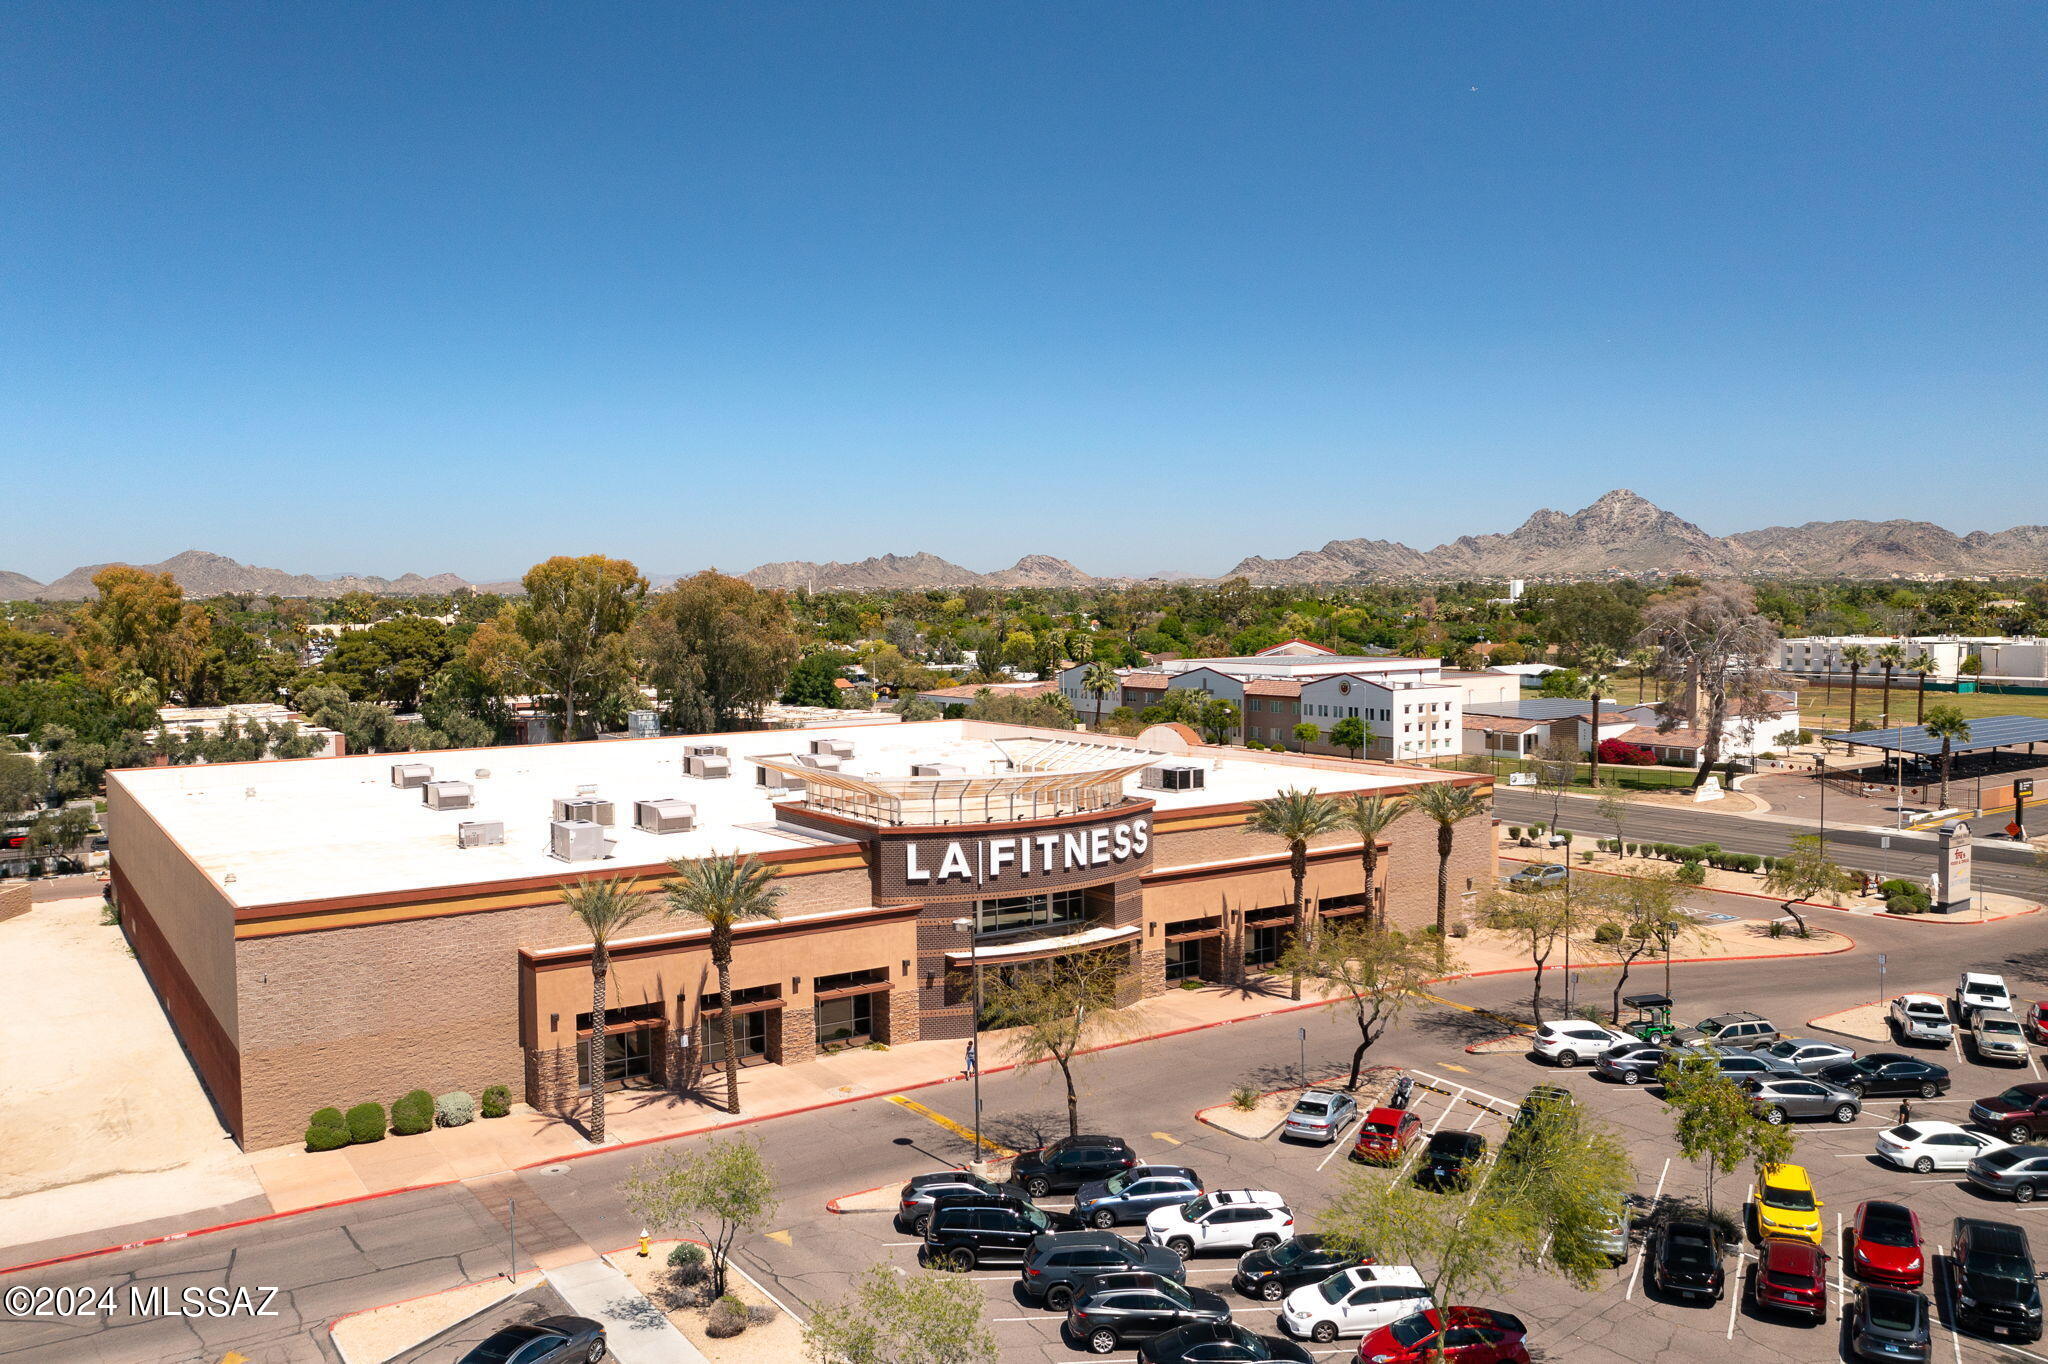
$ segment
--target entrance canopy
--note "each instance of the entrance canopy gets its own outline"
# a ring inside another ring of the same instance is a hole
[[[1969,721],[1969,738],[1951,741],[1951,751],[1956,754],[1976,753],[2039,742],[2048,743],[2048,718],[2018,715],[2002,715],[1976,718]],[[1827,734],[1824,739],[1896,753],[1926,757],[1940,756],[1943,740],[1930,734],[1925,725]]]

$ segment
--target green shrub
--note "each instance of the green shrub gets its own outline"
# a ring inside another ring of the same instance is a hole
[[[747,1308],[740,1300],[729,1294],[717,1300],[708,1314],[704,1327],[706,1335],[715,1339],[724,1339],[736,1336],[746,1329],[749,1321]]]
[[[492,1085],[485,1088],[480,1095],[480,1115],[485,1118],[501,1118],[509,1114],[511,1098],[508,1088],[503,1085]]]
[[[674,1246],[667,1257],[667,1262],[672,1269],[680,1269],[690,1266],[704,1264],[706,1257],[705,1249],[695,1242],[683,1241]]]
[[[351,1138],[349,1130],[338,1122],[332,1125],[315,1124],[306,1129],[305,1144],[308,1151],[329,1151],[351,1144]],[[338,1110],[323,1110],[323,1112],[335,1112],[339,1118]]]
[[[346,1128],[346,1121],[341,1109],[333,1107],[324,1107],[313,1114],[308,1126],[319,1127]]]
[[[1580,855],[1582,863],[1589,864],[1594,861],[1594,853],[1591,851],[1582,851]]]
[[[423,1090],[414,1090],[393,1102],[391,1108],[391,1129],[393,1134],[402,1136],[417,1135],[427,1131],[433,1126],[435,1115],[433,1095]]]
[[[1262,1093],[1257,1087],[1247,1084],[1240,1084],[1231,1091],[1231,1106],[1238,1111],[1249,1112],[1256,1109],[1262,1097]]]
[[[449,1127],[465,1125],[473,1120],[475,1113],[475,1101],[467,1092],[453,1092],[440,1096],[435,1102],[435,1116],[439,1125]]]
[[[1923,885],[1909,880],[1895,878],[1883,882],[1878,889],[1885,902],[1888,912],[1896,914],[1917,914],[1930,912],[1932,908],[1931,896]]]
[[[1719,854],[1722,850],[1718,844],[1710,843],[1705,843],[1698,846],[1703,853],[1710,854]]]
[[[1620,942],[1623,935],[1620,927],[1616,924],[1608,923],[1599,925],[1593,936],[1596,943],[1608,944]]]
[[[1522,826],[1509,826],[1508,831],[1509,837],[1518,841],[1523,835],[1523,830]]]
[[[384,1140],[386,1133],[386,1116],[384,1108],[376,1102],[365,1102],[350,1108],[346,1115],[346,1126],[351,1142],[355,1144],[366,1144]]]
[[[1706,877],[1706,869],[1699,861],[1687,860],[1682,862],[1676,874],[1678,880],[1685,885],[1699,886],[1704,884]]]

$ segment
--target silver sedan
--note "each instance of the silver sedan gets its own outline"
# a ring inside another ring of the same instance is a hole
[[[1753,1049],[1755,1054],[1776,1059],[1789,1065],[1802,1075],[1815,1075],[1827,1066],[1856,1059],[1856,1053],[1850,1048],[1833,1043],[1807,1038],[1785,1038],[1773,1043]]]
[[[1359,1113],[1357,1102],[1351,1095],[1338,1090],[1310,1089],[1302,1093],[1291,1111],[1287,1114],[1283,1127],[1283,1135],[1302,1140],[1324,1143],[1335,1142],[1344,1129]]]

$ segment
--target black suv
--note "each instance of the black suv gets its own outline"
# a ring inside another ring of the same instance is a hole
[[[1485,1136],[1470,1132],[1438,1132],[1431,1137],[1414,1176],[1417,1186],[1439,1190],[1461,1190],[1469,1186],[1472,1176],[1485,1157],[1487,1147]]]
[[[1030,1201],[1023,1188],[1010,1184],[999,1184],[962,1170],[948,1170],[916,1175],[900,1191],[895,1223],[899,1231],[911,1231],[921,1236],[931,1212],[939,1199],[972,1196],[998,1199],[1007,1198],[1021,1205]]]
[[[1229,1322],[1231,1308],[1220,1295],[1147,1272],[1114,1272],[1097,1276],[1076,1288],[1068,1310],[1067,1335],[1097,1354],[1108,1354],[1127,1342],[1145,1340],[1196,1321]]]
[[[1249,1251],[1240,1257],[1232,1283],[1241,1294],[1271,1302],[1279,1301],[1298,1288],[1321,1281],[1361,1263],[1358,1259],[1327,1248],[1321,1235],[1298,1235],[1267,1249]]]
[[[2016,1225],[1963,1217],[1954,1220],[1947,1266],[1950,1302],[1954,1304],[1957,1323],[1995,1335],[2026,1341],[2038,1340],[2042,1333],[2042,1305],[2026,1232]]]
[[[1660,1291],[1682,1298],[1705,1297],[1710,1304],[1719,1300],[1725,1288],[1724,1246],[1718,1231],[1706,1221],[1672,1220],[1662,1224],[1657,1233],[1650,1274],[1651,1281]]]
[[[1029,1205],[985,1195],[941,1199],[930,1215],[919,1254],[921,1262],[964,1272],[984,1263],[1024,1263],[1036,1237],[1074,1225],[1071,1218],[1061,1218]]]
[[[1146,1271],[1178,1283],[1184,1280],[1184,1267],[1179,1255],[1162,1247],[1130,1241],[1111,1232],[1077,1231],[1044,1234],[1033,1240],[1020,1272],[1020,1288],[1027,1299],[1064,1312],[1075,1296],[1076,1287],[1105,1274],[1126,1271]]]
[[[1014,1161],[1010,1181],[1025,1188],[1032,1197],[1041,1197],[1053,1192],[1071,1192],[1090,1182],[1105,1181],[1138,1164],[1137,1156],[1125,1140],[1111,1136],[1083,1135],[1064,1138],[1037,1151],[1021,1153]]]

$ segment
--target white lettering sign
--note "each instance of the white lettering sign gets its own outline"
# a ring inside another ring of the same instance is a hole
[[[924,864],[917,843],[906,843],[904,878],[907,883],[942,884],[952,882],[979,884],[1011,876],[1018,879],[1078,872],[1114,865],[1147,855],[1149,847],[1149,819],[1139,818],[1089,830],[947,843],[936,870]]]

